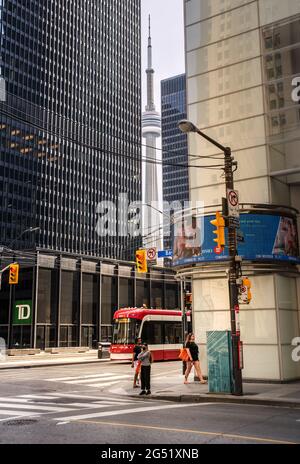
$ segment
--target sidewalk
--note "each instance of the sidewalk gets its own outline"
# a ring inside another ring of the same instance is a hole
[[[248,404],[253,404],[265,406],[278,406],[300,408],[300,381],[297,381],[284,384],[274,383],[265,383],[243,382],[243,396],[236,396],[229,394],[209,393],[209,388],[208,384],[200,384],[200,382],[194,382],[191,374],[190,379],[190,383],[186,385],[183,384],[183,375],[178,374],[174,375],[168,379],[166,384],[166,377],[161,378],[161,375],[152,375],[151,380],[151,399],[164,400],[179,402],[214,402]],[[124,388],[115,389],[110,391],[116,394],[125,394],[131,397],[137,397],[140,391],[139,389],[133,390],[132,383]]]
[[[91,350],[84,353],[60,353],[54,354],[42,352],[39,354],[32,355],[14,356],[7,356],[5,361],[0,361],[0,369],[8,369],[29,368],[40,367],[65,365],[94,363],[105,362],[109,361],[109,357],[108,353],[103,352],[103,359],[98,359],[98,350]]]

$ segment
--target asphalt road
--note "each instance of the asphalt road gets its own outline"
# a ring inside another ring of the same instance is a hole
[[[88,365],[77,365],[0,371],[0,444],[167,444],[177,446],[181,444],[199,445],[206,443],[261,444],[300,443],[300,409],[218,403],[179,403],[153,400],[149,397],[126,397],[111,393],[132,381],[132,372],[128,364],[107,363]],[[177,368],[178,363],[156,363],[154,372],[162,379]]]

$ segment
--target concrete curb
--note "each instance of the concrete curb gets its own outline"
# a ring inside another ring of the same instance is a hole
[[[41,362],[36,364],[21,365],[11,366],[1,366],[1,363],[0,366],[0,371],[3,370],[25,369],[27,369],[45,367],[59,366],[70,365],[90,364],[97,363],[106,362],[110,361],[109,357],[108,359],[84,360],[86,361],[69,361],[71,362],[63,361],[56,361],[52,363],[45,362]]]
[[[150,398],[156,400],[160,400],[173,402],[200,403],[222,403],[243,404],[254,405],[269,406],[291,408],[295,408],[300,409],[300,402],[285,400],[277,400],[265,398],[250,398],[246,396],[244,397],[236,397],[224,395],[213,395],[209,394],[205,395],[201,394],[189,395],[159,395],[151,394]],[[135,395],[126,395],[133,399],[138,397]]]

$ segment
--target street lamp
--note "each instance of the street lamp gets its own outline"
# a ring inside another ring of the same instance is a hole
[[[34,232],[41,229],[39,228],[41,227],[34,227],[36,228],[31,227],[27,229],[22,232],[19,236],[9,243],[9,245],[5,248],[9,248],[17,241],[26,233],[30,233]]]
[[[228,244],[230,260],[229,275],[228,274],[229,286],[230,307],[231,319],[232,353],[233,365],[233,394],[239,396],[243,394],[242,383],[242,374],[239,362],[240,336],[239,330],[237,330],[236,317],[236,312],[239,308],[238,303],[238,289],[237,280],[239,276],[240,267],[240,263],[237,258],[238,255],[237,250],[236,226],[230,216],[227,223],[228,231]],[[204,133],[199,129],[189,120],[181,120],[178,124],[180,130],[185,133],[195,132],[214,145],[224,153],[225,159],[225,163],[224,170],[225,174],[226,196],[227,197],[227,190],[234,190],[233,167],[238,165],[233,160],[230,147],[225,147]]]

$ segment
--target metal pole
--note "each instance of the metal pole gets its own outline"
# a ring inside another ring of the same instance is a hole
[[[180,300],[181,304],[182,324],[182,343],[184,348],[185,340],[185,330],[186,332],[185,323],[185,316],[184,297],[184,284],[182,278],[180,281]],[[182,369],[182,373],[184,376],[186,369],[186,363],[187,362],[183,361]]]
[[[239,264],[236,260],[237,252],[237,247],[236,228],[233,224],[230,216],[228,219],[228,243],[230,260],[229,275],[229,291],[230,303],[231,325],[232,349],[233,375],[233,394],[237,396],[243,395],[242,378],[242,372],[239,365],[239,355],[240,337],[239,330],[237,333],[236,320],[236,308],[238,308],[238,292],[237,279],[239,275]],[[234,190],[234,185],[232,163],[231,149],[227,146],[224,151],[225,157],[225,173],[226,195],[227,198],[227,189]]]

